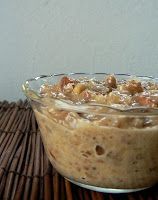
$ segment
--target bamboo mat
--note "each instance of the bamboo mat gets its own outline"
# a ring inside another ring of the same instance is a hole
[[[158,200],[158,186],[156,186],[147,190],[135,193],[127,194],[105,194],[92,191],[81,188],[69,182],[60,176],[51,165],[47,158],[43,147],[35,117],[32,110],[29,105],[27,101],[21,101],[8,103],[7,101],[2,101],[4,102],[0,102],[0,199],[11,200],[13,199],[18,200],[24,199],[25,200],[37,200],[35,199],[43,200],[41,199],[50,200],[52,199],[57,200],[74,200],[116,200],[114,199],[123,200]]]

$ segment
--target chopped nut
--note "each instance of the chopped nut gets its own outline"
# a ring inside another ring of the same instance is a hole
[[[110,104],[119,104],[121,100],[121,97],[120,96],[116,94],[111,92],[107,97],[107,103]]]
[[[59,84],[62,91],[64,89],[64,85],[65,86],[69,83],[74,83],[74,80],[69,78],[65,76],[63,77],[61,78],[63,79],[61,79]]]
[[[73,91],[75,94],[79,94],[86,89],[86,85],[82,83],[78,83],[73,90]]]
[[[116,79],[113,75],[109,75],[106,79],[106,81],[109,87],[112,88],[117,88]]]
[[[96,94],[94,98],[97,103],[100,103],[107,104],[107,97],[101,94],[97,95]]]
[[[82,92],[82,96],[85,101],[86,101],[90,100],[91,96],[90,92],[89,92],[85,90]]]
[[[68,83],[68,84],[64,86],[64,93],[71,93],[73,91],[73,87],[74,87],[72,83]]]
[[[127,90],[133,95],[137,93],[143,92],[143,89],[141,83],[134,80],[132,80],[128,82],[127,83],[125,87],[126,89]]]
[[[157,107],[158,105],[158,100],[156,99],[152,99],[151,97],[145,96],[138,96],[134,97],[135,102],[136,102],[143,106]]]

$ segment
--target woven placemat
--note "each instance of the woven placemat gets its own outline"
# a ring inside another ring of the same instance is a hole
[[[18,200],[24,199],[37,200],[35,199],[43,200],[41,199],[50,200],[52,199],[57,200],[73,200],[105,200],[103,199],[112,200],[116,199],[121,200],[127,199],[132,200],[158,200],[158,186],[153,187],[149,189],[139,192],[128,194],[108,194],[100,193],[89,190],[84,189],[73,184],[61,177],[52,166],[48,160],[43,147],[37,123],[33,112],[27,101],[21,101],[21,100],[16,103],[14,102],[9,103],[6,101],[0,102],[0,199],[11,200],[13,199]]]

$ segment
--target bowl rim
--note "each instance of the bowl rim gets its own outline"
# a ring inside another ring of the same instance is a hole
[[[41,78],[45,78],[57,76],[63,76],[78,75],[109,75],[113,74],[111,75],[122,76],[126,76],[130,77],[131,76],[140,78],[144,78],[153,79],[158,81],[158,77],[149,76],[145,75],[139,75],[127,73],[114,73],[98,72],[91,73],[87,72],[72,72],[68,73],[57,73],[49,74],[41,75],[31,78],[28,79],[23,83],[37,80]]]

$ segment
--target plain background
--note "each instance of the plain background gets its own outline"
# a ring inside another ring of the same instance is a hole
[[[92,72],[127,73],[157,76],[158,64],[158,0],[26,0],[0,0],[0,93],[0,100],[6,99],[10,101],[15,101],[24,97],[21,90],[21,84],[28,78],[37,76],[41,74],[48,74],[64,72]]]

